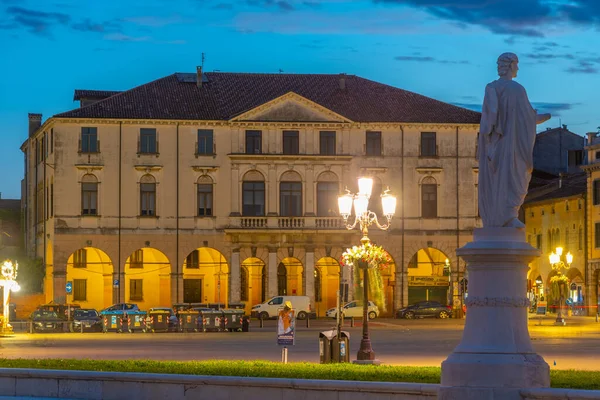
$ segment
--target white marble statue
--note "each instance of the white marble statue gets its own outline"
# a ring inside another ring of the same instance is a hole
[[[538,114],[532,107],[523,86],[512,80],[517,76],[518,66],[518,57],[512,53],[503,53],[497,60],[499,78],[486,86],[481,118],[478,144],[479,176],[478,188],[479,194],[479,209],[484,227],[504,227],[523,228],[524,224],[518,218],[518,212],[527,192],[533,166],[533,149],[536,133],[536,125],[549,119],[551,114]]]

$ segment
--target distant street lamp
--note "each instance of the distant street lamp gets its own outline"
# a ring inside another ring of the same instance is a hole
[[[566,325],[562,312],[562,307],[564,302],[563,291],[563,286],[565,286],[567,281],[567,277],[562,274],[561,269],[569,269],[573,261],[573,256],[569,251],[566,255],[566,264],[562,261],[561,257],[563,253],[563,247],[557,247],[556,250],[549,255],[549,261],[553,270],[557,271],[558,277],[553,277],[558,286],[559,290],[559,305],[557,317],[554,325]]]
[[[386,217],[387,223],[383,225],[378,221],[377,215],[373,212],[368,210],[368,206],[372,191],[373,181],[371,178],[358,178],[359,193],[353,195],[347,188],[345,194],[338,197],[338,203],[340,215],[342,216],[347,229],[352,231],[358,224],[362,234],[361,243],[364,245],[370,242],[368,235],[368,228],[372,223],[382,230],[386,230],[390,227],[391,219],[395,213],[396,205],[396,197],[389,193],[389,187],[381,196],[383,215]],[[368,272],[368,264],[364,263],[363,268],[363,335],[357,357],[358,360],[375,360],[375,354],[372,348],[368,328],[368,289],[369,285]],[[354,206],[355,220],[350,224],[348,220],[352,212],[352,206]]]
[[[9,297],[10,291],[16,292],[20,290],[20,287],[16,280],[18,268],[18,263],[13,263],[9,260],[5,260],[1,266],[0,275],[0,285],[3,289],[3,321],[1,331],[0,333],[4,335],[8,334],[12,334],[12,327],[9,323]]]

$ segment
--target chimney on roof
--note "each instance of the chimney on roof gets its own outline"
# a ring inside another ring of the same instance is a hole
[[[346,88],[346,75],[345,73],[341,73],[339,77],[339,86],[340,90],[345,90]]]
[[[28,114],[29,126],[29,137],[32,137],[37,130],[41,127],[42,114],[34,113],[30,113]]]
[[[562,124],[562,128],[565,130],[567,130],[567,125],[566,124]]]
[[[589,145],[593,144],[593,142],[597,135],[597,132],[589,132],[586,134],[587,138],[587,144]]]
[[[202,66],[197,66],[197,73],[196,71],[197,79],[197,87],[200,88],[202,87]]]

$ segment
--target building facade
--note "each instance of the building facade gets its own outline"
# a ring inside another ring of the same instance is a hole
[[[45,293],[48,301],[77,303],[87,307],[103,308],[117,302],[134,302],[145,308],[182,303],[246,303],[246,308],[279,294],[310,296],[320,316],[336,303],[336,290],[353,275],[339,267],[343,249],[359,243],[360,232],[347,230],[337,212],[337,197],[346,187],[356,193],[358,176],[371,176],[375,182],[370,208],[381,217],[380,193],[387,187],[399,200],[390,231],[370,230],[370,238],[388,251],[395,264],[384,272],[386,313],[415,300],[451,300],[465,267],[454,250],[468,242],[477,223],[477,163],[475,155],[480,114],[355,76],[321,75],[208,73],[174,74],[123,92],[75,91],[83,107],[48,118],[42,125],[40,114],[30,114],[29,139],[21,146],[25,156],[26,245],[30,255],[43,257],[46,267]],[[69,281],[73,292],[65,291]]]
[[[597,133],[593,132],[587,134],[587,163],[583,168],[587,175],[587,211],[586,226],[588,238],[588,261],[586,273],[586,277],[588,278],[586,288],[592,295],[592,300],[590,306],[597,308],[600,303],[600,219],[599,210],[600,212],[600,138],[597,137]]]
[[[550,128],[537,134],[533,153],[534,163],[534,168],[541,171],[555,175],[562,173],[567,174],[575,174],[581,172],[581,166],[586,163],[585,138],[567,129],[567,124],[560,127],[556,128]]]

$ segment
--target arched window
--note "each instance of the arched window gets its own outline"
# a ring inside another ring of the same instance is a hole
[[[280,263],[278,267],[277,273],[278,291],[278,296],[282,296],[287,294],[287,270],[284,264]]]
[[[242,214],[245,216],[265,216],[265,184],[263,175],[257,171],[250,171],[244,175],[242,186]]]
[[[249,276],[248,270],[246,267],[242,266],[240,272],[240,300],[243,301],[248,301],[248,288]]]
[[[213,181],[209,176],[205,175],[200,177],[197,182],[197,216],[203,217],[204,216],[213,216]]]
[[[155,178],[151,175],[144,175],[140,180],[140,216],[156,216],[156,183]]]
[[[81,214],[84,215],[98,215],[98,182],[96,176],[91,174],[87,174],[83,176],[81,186],[82,211]]]
[[[302,216],[302,186],[301,177],[296,172],[288,171],[281,176],[280,183],[280,216]]]
[[[322,300],[322,282],[321,273],[319,269],[320,268],[315,268],[314,273],[314,284],[315,302],[321,302]]]
[[[338,216],[338,204],[337,200],[339,193],[339,187],[338,178],[333,172],[324,172],[318,176],[317,191],[317,215],[322,217],[333,216]]]
[[[422,180],[421,186],[421,209],[423,218],[437,218],[437,183],[433,177],[427,177]]]

